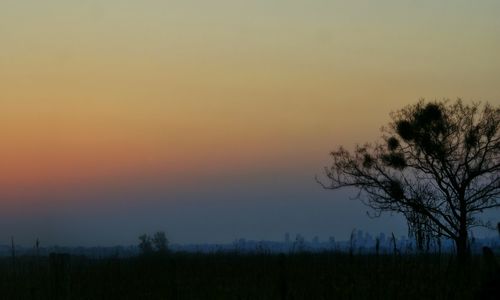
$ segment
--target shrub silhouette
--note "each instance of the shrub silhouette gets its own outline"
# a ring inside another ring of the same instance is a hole
[[[159,253],[164,254],[169,251],[168,246],[169,242],[164,232],[162,231],[157,231],[152,238],[149,234],[144,234],[139,237],[140,242],[138,246],[142,255],[149,255],[153,253]]]
[[[155,233],[153,238],[152,240],[156,251],[160,253],[165,253],[169,251],[168,246],[169,242],[164,232],[160,231]]]
[[[144,234],[140,236],[139,237],[140,242],[138,246],[141,252],[141,254],[146,255],[151,254],[153,251],[152,240],[150,236],[146,234]]]

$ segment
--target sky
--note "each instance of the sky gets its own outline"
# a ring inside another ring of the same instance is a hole
[[[0,7],[0,243],[7,243],[13,234],[19,243],[30,244],[38,237],[45,244],[74,245],[135,244],[139,234],[163,230],[174,243],[230,242],[237,238],[282,240],[286,232],[312,237],[347,239],[354,227],[375,234],[379,232],[406,234],[406,226],[400,217],[388,215],[373,220],[366,215],[368,209],[350,198],[354,191],[324,191],[313,179],[330,162],[328,153],[337,147],[377,140],[381,126],[389,122],[389,113],[421,99],[462,99],[500,104],[500,1],[368,1],[286,0],[225,1],[95,0],[1,0]],[[488,216],[498,219],[499,211]]]

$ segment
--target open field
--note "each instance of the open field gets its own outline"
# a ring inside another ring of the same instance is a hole
[[[435,299],[474,299],[480,294],[482,287],[489,277],[489,267],[480,256],[474,256],[468,268],[462,272],[458,269],[450,256],[424,255],[413,256],[371,255],[353,255],[330,252],[326,253],[307,253],[286,255],[221,253],[202,254],[175,253],[168,255],[158,256],[93,260],[82,257],[60,255],[49,257],[20,257],[15,260],[15,272],[12,259],[4,258],[0,259],[0,290],[3,299],[221,299]]]

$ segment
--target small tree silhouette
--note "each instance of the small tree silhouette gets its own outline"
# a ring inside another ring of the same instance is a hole
[[[155,233],[153,238],[152,241],[157,252],[161,253],[165,253],[168,252],[168,246],[169,242],[164,232],[162,231],[160,231]]]
[[[139,237],[140,242],[138,247],[143,255],[148,255],[152,253],[153,251],[152,240],[150,236],[146,234],[144,234],[140,236]]]

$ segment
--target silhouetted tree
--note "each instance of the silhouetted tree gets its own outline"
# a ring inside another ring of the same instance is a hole
[[[318,180],[325,188],[336,189],[347,187],[354,187],[358,189],[358,198],[380,215],[384,211],[403,213],[408,223],[410,232],[413,233],[421,245],[424,238],[444,236],[454,240],[459,260],[463,261],[469,254],[467,250],[468,232],[474,226],[489,226],[479,218],[479,214],[487,209],[500,207],[500,183],[500,108],[487,104],[476,103],[467,105],[460,101],[426,102],[422,100],[391,114],[392,120],[388,127],[383,128],[381,141],[374,144],[358,145],[352,153],[341,147],[331,153],[333,164],[325,169],[328,181]]]
[[[140,241],[139,246],[138,246],[141,252],[141,254],[146,255],[151,254],[153,251],[152,240],[150,236],[146,234],[144,234],[138,237]]]
[[[156,250],[157,251],[161,253],[165,253],[168,252],[168,244],[169,242],[164,232],[160,231],[158,232],[156,232],[152,240],[153,243]]]

